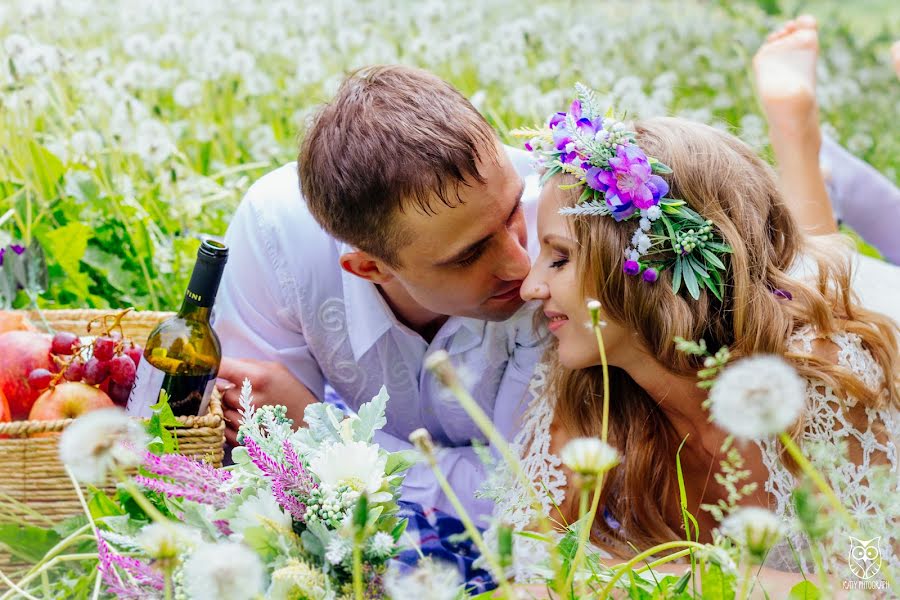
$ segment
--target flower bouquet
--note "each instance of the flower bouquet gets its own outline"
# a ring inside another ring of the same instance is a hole
[[[244,446],[233,450],[234,465],[222,470],[180,454],[154,454],[143,449],[156,447],[139,424],[116,409],[96,411],[79,419],[61,436],[60,453],[73,482],[102,484],[111,473],[119,482],[115,498],[93,488],[87,499],[75,484],[85,515],[54,530],[68,533],[49,537],[47,552],[18,582],[0,574],[12,592],[23,593],[31,586],[48,586],[46,597],[186,598],[205,599],[379,597],[388,560],[395,556],[407,522],[397,516],[399,492],[405,471],[416,461],[413,452],[388,453],[372,441],[373,433],[384,425],[387,395],[384,389],[351,417],[323,402],[307,407],[304,427],[295,432],[283,406],[253,407],[251,384],[246,380],[241,393],[242,425],[238,434]],[[126,470],[139,468],[137,476],[127,476]],[[26,532],[37,540],[37,526]]]

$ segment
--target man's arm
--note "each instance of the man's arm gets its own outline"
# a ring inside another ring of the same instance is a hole
[[[278,251],[274,234],[266,228],[252,201],[254,194],[260,192],[253,186],[235,214],[226,235],[226,243],[230,249],[229,261],[224,272],[217,300],[214,325],[222,343],[224,359],[220,368],[219,377],[233,384],[223,392],[228,441],[233,444],[239,422],[238,414],[240,386],[245,377],[250,380],[256,405],[283,404],[288,408],[288,416],[297,423],[301,422],[305,407],[324,396],[324,378],[305,340],[298,317],[290,307],[295,306],[289,297],[295,275],[286,272],[283,254]]]

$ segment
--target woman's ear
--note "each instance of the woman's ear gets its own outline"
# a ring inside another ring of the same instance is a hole
[[[383,261],[361,250],[355,250],[341,255],[339,259],[340,266],[347,272],[376,284],[383,284],[393,279],[393,274]]]

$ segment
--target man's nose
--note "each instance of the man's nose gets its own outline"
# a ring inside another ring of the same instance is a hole
[[[526,249],[521,242],[518,236],[513,232],[508,232],[505,237],[503,249],[500,259],[500,264],[495,276],[504,281],[515,281],[524,279],[529,273],[531,266],[530,259]]]

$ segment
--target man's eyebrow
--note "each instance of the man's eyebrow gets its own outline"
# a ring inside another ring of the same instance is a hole
[[[436,263],[436,266],[447,266],[463,259],[483,246],[492,238],[495,232],[491,232],[453,255],[453,256]],[[524,183],[518,192],[517,197],[512,209],[503,224],[508,222],[520,207],[525,188]]]

